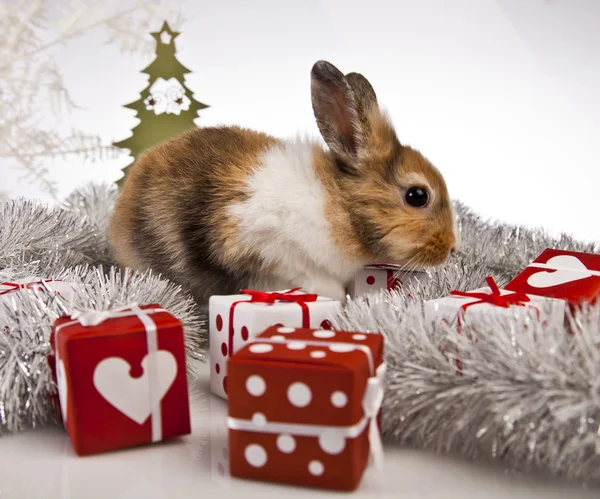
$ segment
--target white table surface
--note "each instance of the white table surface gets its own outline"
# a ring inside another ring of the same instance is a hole
[[[176,499],[197,498],[216,499],[223,498],[264,499],[333,497],[340,494],[319,490],[234,479],[227,476],[225,455],[226,441],[225,419],[226,403],[209,394],[208,367],[204,364],[200,370],[202,375],[191,391],[192,422],[193,432],[189,436],[162,443],[86,457],[76,457],[63,427],[51,427],[14,435],[0,437],[0,499],[56,498],[67,499],[94,498],[114,499],[127,498],[172,498]],[[509,499],[599,498],[600,490],[586,490],[578,486],[546,478],[521,476],[504,472],[498,467],[437,456],[427,452],[403,449],[394,446],[386,448],[385,472],[379,478],[371,468],[367,471],[357,492],[343,494],[357,499],[384,497],[442,499],[461,498]]]

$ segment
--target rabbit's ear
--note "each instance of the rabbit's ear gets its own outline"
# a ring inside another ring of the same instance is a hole
[[[385,112],[380,108],[375,91],[370,83],[363,75],[354,72],[346,75],[345,79],[353,90],[357,108],[357,112],[360,123],[362,137],[360,157],[379,160],[379,162],[388,163],[399,156],[401,146],[397,138],[394,128]]]
[[[352,89],[356,100],[359,117],[366,117],[374,107],[378,107],[378,104],[376,94],[370,82],[361,74],[354,72],[346,75],[345,78]]]
[[[344,76],[335,66],[325,61],[319,61],[313,66],[311,74],[311,89],[313,110],[321,135],[334,154],[344,161],[351,164],[357,157],[358,152],[362,144],[363,137],[362,122],[359,115],[358,104],[353,89]]]

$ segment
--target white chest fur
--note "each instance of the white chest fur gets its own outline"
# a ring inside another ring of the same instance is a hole
[[[271,149],[260,158],[256,171],[248,178],[247,187],[249,198],[243,202],[231,206],[229,213],[240,226],[240,236],[244,244],[259,253],[266,266],[277,268],[276,275],[261,281],[264,286],[284,287],[301,286],[308,292],[315,292],[340,300],[344,294],[344,285],[361,266],[362,262],[348,260],[336,246],[332,237],[330,224],[325,217],[325,193],[312,167],[314,143],[303,140],[297,140]]]

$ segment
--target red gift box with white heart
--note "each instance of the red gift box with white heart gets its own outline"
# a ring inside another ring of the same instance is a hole
[[[378,422],[378,417],[383,397],[384,376],[383,337],[377,333],[360,333],[280,327],[271,327],[231,357],[228,362],[229,382],[228,417],[231,476],[338,490],[353,490],[358,486],[371,456],[379,469],[383,458]]]
[[[55,322],[50,340],[54,354],[49,360],[54,363],[62,419],[77,455],[86,455],[158,441],[190,433],[190,418],[183,327],[182,322],[155,303],[105,312],[77,311],[69,317],[58,318]]]
[[[370,293],[379,292],[384,290],[391,291],[401,287],[410,281],[417,281],[427,277],[426,272],[410,271],[399,265],[387,263],[373,263],[366,266],[359,270],[347,287],[347,294],[354,299]]]
[[[548,248],[543,252],[519,274],[504,287],[506,290],[564,300],[573,305],[579,305],[585,302],[594,302],[600,295],[600,255],[552,249]]]

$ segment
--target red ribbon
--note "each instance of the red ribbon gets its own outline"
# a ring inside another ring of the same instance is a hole
[[[512,305],[523,306],[531,300],[524,292],[512,292],[508,294],[502,295],[499,288],[494,280],[491,276],[486,277],[486,281],[491,290],[491,294],[480,292],[466,292],[454,290],[450,292],[451,295],[463,297],[475,298],[479,300],[461,305],[461,309],[464,313],[468,307],[479,304],[486,303],[499,307],[508,308]]]
[[[34,286],[43,286],[43,282],[52,282],[49,280],[43,280],[45,281],[40,281],[27,283],[23,284],[12,282],[0,282],[0,286],[10,287],[10,289],[0,291],[0,295],[3,295],[23,289],[34,289]]]
[[[458,316],[457,321],[457,326],[459,334],[461,334],[462,326],[462,319],[468,307],[479,304],[485,303],[504,308],[508,308],[513,305],[524,306],[531,300],[525,293],[517,292],[502,295],[498,286],[492,276],[487,276],[486,281],[491,290],[491,294],[480,292],[466,292],[454,290],[449,293],[455,296],[473,298],[478,300],[461,305],[461,312]],[[462,363],[459,359],[455,359],[458,370],[457,374],[462,376]]]
[[[229,324],[229,336],[228,341],[229,355],[233,354],[234,318],[234,312],[237,305],[241,303],[259,303],[272,304],[279,302],[297,303],[301,307],[302,313],[302,328],[310,328],[310,312],[307,303],[317,301],[319,295],[313,294],[293,294],[302,288],[295,288],[284,292],[265,292],[247,289],[242,289],[241,292],[251,297],[251,300],[241,300],[233,303],[230,309]]]

